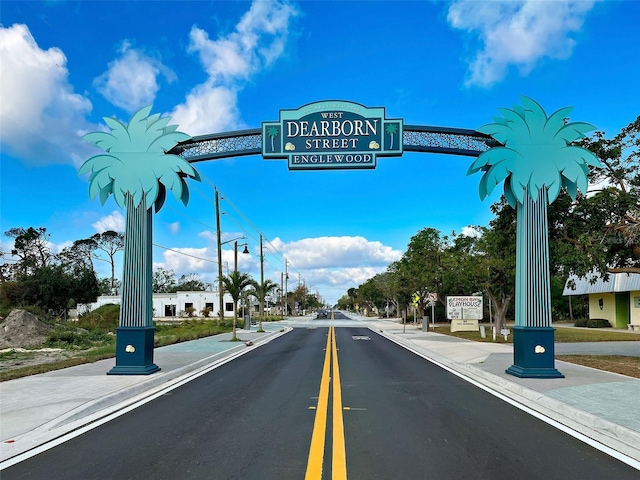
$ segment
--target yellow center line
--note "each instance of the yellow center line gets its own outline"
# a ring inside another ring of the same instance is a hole
[[[328,332],[324,363],[313,430],[305,480],[321,480],[327,424],[330,374],[331,361],[333,358],[333,411],[332,474],[333,480],[346,480],[346,456],[340,378],[334,327],[330,327]]]
[[[332,480],[347,480],[346,463],[346,453],[343,418],[341,390],[341,386],[336,342],[335,337],[335,329],[331,327],[332,338],[333,370],[333,438],[332,461]]]
[[[330,372],[331,350],[331,336],[329,331],[325,352],[325,357],[316,412],[306,473],[305,480],[322,480],[322,471],[327,418]]]

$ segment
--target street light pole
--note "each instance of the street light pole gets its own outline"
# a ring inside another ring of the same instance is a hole
[[[238,274],[238,247],[239,245],[237,239],[234,242],[234,271],[237,276]],[[245,329],[250,329],[250,319],[248,324],[245,317],[245,308],[243,305],[243,313],[242,315],[245,322]],[[245,247],[243,254],[249,254],[248,247],[248,243],[239,244]],[[242,304],[246,303],[246,299]],[[239,238],[245,238],[244,236]],[[237,309],[237,304],[236,307]]]
[[[248,248],[248,244],[244,243],[239,245],[237,241],[237,239],[234,243],[234,271],[238,273],[238,246],[244,246],[245,248],[243,252],[241,253],[245,254],[249,254]],[[240,237],[243,238],[245,237]]]

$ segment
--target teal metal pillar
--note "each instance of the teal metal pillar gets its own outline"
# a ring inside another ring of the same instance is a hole
[[[153,361],[155,328],[153,323],[152,276],[152,209],[146,207],[144,201],[135,207],[133,197],[130,193],[127,197],[127,210],[123,278],[134,280],[123,282],[122,298],[120,312],[119,326],[116,331],[116,365],[106,374],[113,375],[146,375],[161,370]]]
[[[554,329],[551,325],[552,319],[551,310],[547,204],[547,191],[544,187],[539,190],[535,201],[526,192],[522,203],[517,202],[516,261],[516,290],[515,294],[516,324],[513,330],[514,364],[505,371],[517,377],[536,378],[560,378],[564,377],[555,367],[554,342]]]

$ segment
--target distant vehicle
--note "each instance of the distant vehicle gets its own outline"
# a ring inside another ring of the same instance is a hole
[[[319,309],[317,313],[317,318],[328,318],[328,315],[326,310],[324,309]]]

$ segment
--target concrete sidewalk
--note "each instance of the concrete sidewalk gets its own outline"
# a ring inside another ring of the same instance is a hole
[[[494,394],[563,429],[572,429],[584,441],[602,444],[607,452],[640,469],[640,410],[636,407],[640,395],[640,380],[558,361],[556,366],[566,377],[562,379],[522,379],[506,374],[505,370],[513,363],[512,345],[474,342],[420,330],[408,324],[405,329],[394,319],[387,321],[350,315],[354,320],[324,320],[338,326],[354,326],[367,327]],[[0,469],[18,461],[22,454],[90,424],[177,383],[187,381],[214,366],[226,362],[284,334],[293,327],[322,326],[308,317],[287,318],[284,322],[262,323],[267,333],[239,330],[238,337],[255,345],[229,341],[231,333],[159,348],[154,351],[154,361],[163,370],[148,376],[109,376],[105,373],[114,365],[113,359],[0,383],[0,463]]]

